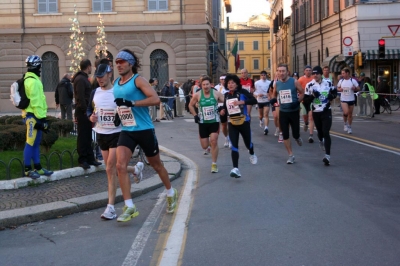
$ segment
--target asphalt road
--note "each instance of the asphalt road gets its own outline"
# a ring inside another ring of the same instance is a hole
[[[323,153],[317,143],[310,144],[306,142],[308,135],[301,131],[304,142],[302,148],[292,142],[296,163],[292,165],[286,165],[287,152],[273,135],[264,136],[253,110],[253,138],[258,165],[251,165],[247,151],[241,140],[239,167],[243,178],[233,179],[228,176],[232,167],[229,150],[223,147],[223,137],[219,139],[220,154],[218,161],[219,173],[210,174],[211,158],[203,155],[198,139],[197,126],[191,119],[176,118],[173,122],[157,123],[156,132],[160,144],[191,159],[199,167],[195,186],[191,193],[192,198],[179,257],[180,265],[400,265],[400,183],[398,162],[400,157],[399,123],[356,118],[353,124],[353,135],[344,134],[341,117],[333,117],[332,136],[331,166],[327,167],[322,164]],[[121,224],[114,221],[104,222],[99,219],[102,209],[38,223],[0,232],[0,265],[124,265],[130,254],[136,254],[137,260],[130,260],[130,265],[169,265],[162,261],[163,254],[168,251],[165,246],[168,239],[172,238],[171,227],[180,219],[179,215],[167,215],[157,196],[164,191],[159,189],[142,196],[135,201],[141,214],[131,222]],[[172,183],[182,192],[186,184],[188,170],[183,170],[182,176]],[[117,204],[117,212],[121,212],[122,204]],[[269,131],[275,130],[271,121]],[[149,231],[143,235],[143,228]]]

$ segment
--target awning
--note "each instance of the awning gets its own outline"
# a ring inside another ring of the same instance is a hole
[[[330,72],[341,72],[342,69],[346,67],[352,68],[353,66],[354,68],[354,60],[353,56],[344,57],[344,60],[342,61],[338,61],[337,58],[340,55],[336,55],[334,56],[328,57],[323,60],[322,66],[329,66]]]
[[[386,49],[385,54],[385,58],[379,58],[379,55],[378,50],[367,50],[366,53],[366,60],[371,60],[390,59],[400,59],[400,49]]]

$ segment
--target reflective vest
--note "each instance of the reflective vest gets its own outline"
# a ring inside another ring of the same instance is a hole
[[[364,83],[368,86],[369,92],[371,96],[374,100],[378,99],[378,94],[375,93],[375,89],[374,88],[371,84],[367,83]],[[363,97],[367,97],[365,96],[363,95]]]

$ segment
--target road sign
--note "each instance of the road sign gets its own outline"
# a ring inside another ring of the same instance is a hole
[[[393,36],[396,36],[398,30],[400,26],[400,25],[388,25],[388,27],[391,32]]]
[[[346,37],[344,37],[342,43],[343,41],[343,45],[347,46],[351,46],[353,42],[352,38],[348,36]]]
[[[346,56],[353,56],[353,47],[351,46],[343,46],[343,55]]]

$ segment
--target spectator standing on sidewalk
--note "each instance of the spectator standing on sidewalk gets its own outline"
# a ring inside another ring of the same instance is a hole
[[[92,89],[92,86],[89,80],[89,76],[92,70],[92,66],[89,59],[85,59],[80,62],[80,71],[75,74],[72,81],[74,86],[74,94],[76,107],[75,110],[75,117],[77,121],[77,128],[78,132],[77,137],[77,144],[78,160],[79,166],[86,170],[90,168],[90,165],[98,166],[102,164],[96,161],[94,155],[92,147],[92,123],[88,118],[86,114],[88,104]]]
[[[357,100],[358,99],[359,108],[359,112],[358,114],[359,116],[363,116],[367,114],[366,95],[364,88],[365,80],[365,73],[361,72],[363,73],[360,73],[360,77],[358,81],[360,89],[360,92],[356,93],[358,94]]]
[[[193,79],[188,79],[188,81],[183,84],[182,87],[185,97],[185,109],[187,112],[191,112],[190,111],[188,106],[191,99],[190,98],[192,88],[194,84],[194,83]]]
[[[283,135],[283,141],[289,156],[286,164],[293,164],[295,160],[295,156],[293,154],[292,148],[289,136],[289,128],[291,128],[293,137],[299,146],[302,146],[302,140],[300,136],[300,115],[299,113],[300,103],[303,99],[304,95],[304,90],[298,81],[293,78],[288,76],[288,66],[285,64],[278,64],[278,80],[274,84],[274,88],[273,97],[270,101],[271,105],[278,101],[279,103],[279,125]]]
[[[383,104],[384,98],[387,96],[385,95],[390,93],[390,89],[387,83],[383,79],[381,76],[378,76],[378,80],[377,78],[378,83],[377,87],[376,92],[378,95],[378,99],[374,101],[375,109],[375,114],[380,114],[380,106]]]
[[[150,86],[147,80],[139,76],[138,71],[140,65],[137,57],[131,50],[125,49],[117,54],[115,62],[119,73],[121,77],[117,78],[114,84],[114,95],[118,113],[122,126],[122,130],[119,137],[117,151],[117,169],[119,181],[125,204],[122,214],[118,217],[117,221],[122,222],[128,221],[139,214],[132,200],[130,191],[131,185],[127,170],[130,159],[137,145],[140,145],[150,164],[158,174],[164,185],[167,191],[167,213],[173,213],[177,205],[178,193],[176,189],[172,188],[168,173],[161,161],[159,151],[158,143],[153,124],[148,111],[148,106],[159,105],[160,99],[156,93]]]
[[[160,121],[157,117],[157,106],[151,106],[149,107],[151,116],[153,122],[160,122]],[[149,80],[150,85],[158,95],[157,90],[158,80],[154,78],[153,78]]]
[[[24,162],[24,168],[25,176],[35,179],[39,178],[42,175],[49,176],[53,174],[53,171],[47,170],[41,166],[40,159],[40,144],[43,132],[47,133],[48,125],[46,120],[47,112],[47,108],[46,97],[43,91],[43,85],[40,79],[42,60],[38,55],[31,55],[26,58],[25,62],[28,69],[24,76],[24,85],[27,98],[30,99],[30,103],[26,109],[22,110],[22,116],[27,127],[25,148],[23,152]],[[33,161],[33,167],[32,169],[31,161]]]
[[[62,120],[66,119],[72,121],[72,110],[73,94],[73,90],[71,82],[71,75],[68,73],[66,73],[58,84],[55,93],[55,100],[57,109],[59,106],[61,113],[61,118]]]
[[[101,216],[102,219],[109,220],[115,219],[117,216],[114,206],[117,186],[116,163],[116,152],[117,144],[122,126],[115,126],[113,119],[115,116],[116,105],[114,101],[113,87],[111,82],[112,70],[108,64],[100,64],[96,69],[95,77],[100,87],[99,87],[92,91],[89,106],[88,104],[87,115],[92,123],[96,123],[94,130],[96,133],[96,138],[106,165],[106,170],[108,181],[108,203],[104,212]],[[142,162],[138,162],[135,167],[129,166],[127,167],[127,171],[133,174],[137,183],[141,181],[144,165]]]

